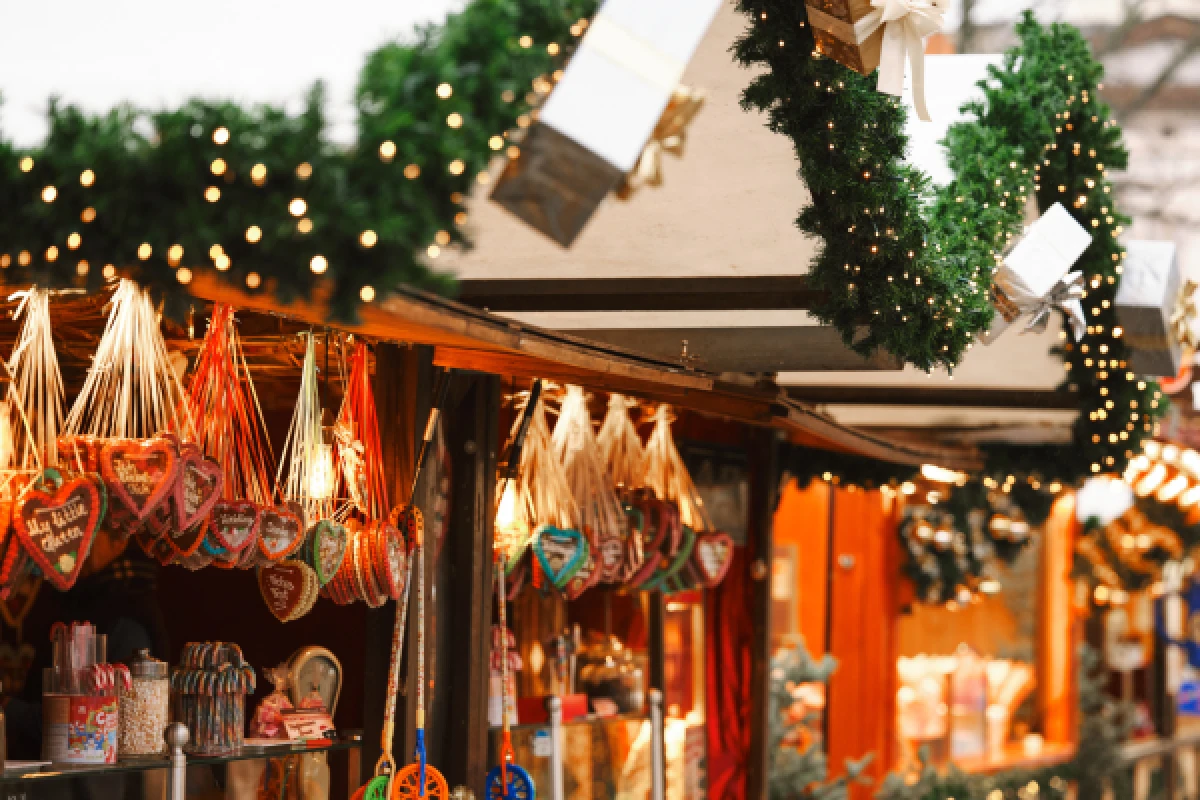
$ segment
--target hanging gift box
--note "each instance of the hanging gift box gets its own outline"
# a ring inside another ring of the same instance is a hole
[[[1191,325],[1195,315],[1193,282],[1182,282],[1175,243],[1164,241],[1130,241],[1125,244],[1126,254],[1121,281],[1115,300],[1117,313],[1130,354],[1130,366],[1140,375],[1154,377],[1178,375],[1186,350],[1192,350],[1194,344]]]
[[[721,3],[717,0],[663,0],[651,4],[635,0],[607,0],[591,22],[577,52],[520,144],[520,154],[507,165],[492,194],[492,199],[564,247],[571,245],[602,200],[635,167],[675,91],[686,66]]]
[[[1020,317],[1028,315],[1029,321],[1024,332],[1040,333],[1046,329],[1053,311],[1058,310],[1065,312],[1076,342],[1086,333],[1087,323],[1080,301],[1084,294],[1082,273],[1069,271],[1091,244],[1092,237],[1069,213],[1060,203],[1054,203],[1028,230],[1026,234],[1006,256],[994,275],[990,297],[996,312],[991,330],[982,337],[986,345],[997,338]]]
[[[915,105],[920,118],[927,121],[930,117],[925,102],[924,79],[925,38],[942,29],[947,0],[805,0],[817,51],[860,74],[869,75],[879,68],[878,91],[898,96],[902,95],[906,62],[911,62]]]

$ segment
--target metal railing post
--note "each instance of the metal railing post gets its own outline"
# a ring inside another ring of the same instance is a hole
[[[550,800],[565,800],[562,729],[563,719],[561,698],[555,695],[550,695],[546,700],[546,706],[549,716],[551,740],[550,769]]]
[[[182,723],[176,722],[167,727],[164,734],[164,738],[168,748],[170,766],[167,791],[167,800],[186,800],[186,772],[187,760],[183,750],[189,739],[188,729]]]
[[[649,694],[651,723],[652,727],[652,743],[651,747],[652,767],[652,787],[651,796],[652,800],[665,800],[665,788],[666,784],[665,773],[666,768],[665,755],[665,737],[663,707],[663,692],[658,689],[650,689]]]

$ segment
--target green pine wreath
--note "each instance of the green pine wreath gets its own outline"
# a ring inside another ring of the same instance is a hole
[[[1153,432],[1166,404],[1156,385],[1131,372],[1113,304],[1125,254],[1117,238],[1128,221],[1117,212],[1108,172],[1127,166],[1121,131],[1097,95],[1103,71],[1079,30],[1067,25],[1041,26],[1028,11],[1016,29],[1020,40],[983,84],[984,100],[967,106],[970,120],[952,126],[945,143],[955,179],[941,190],[904,161],[906,111],[895,98],[876,91],[875,82],[817,54],[803,3],[789,0],[739,0],[750,25],[733,50],[740,63],[765,69],[743,93],[743,106],[767,113],[771,129],[791,138],[812,203],[800,213],[796,226],[824,243],[810,269],[810,282],[826,295],[812,313],[839,330],[847,345],[865,355],[882,349],[923,370],[954,367],[993,320],[988,296],[994,268],[1011,239],[1021,234],[1026,200],[1033,191],[1042,209],[1060,201],[1095,238],[1076,266],[1087,279],[1087,336],[1062,346],[1067,386],[1078,392],[1081,412],[1069,447],[990,447],[986,472],[1003,481],[1010,473],[1071,484],[1090,473],[1120,471]]]
[[[39,146],[23,150],[0,138],[0,266],[5,284],[98,288],[114,274],[132,278],[168,301],[168,313],[187,309],[185,285],[203,270],[253,292],[270,292],[281,303],[308,296],[319,283],[329,286],[334,316],[351,321],[362,303],[403,283],[450,292],[454,282],[429,268],[440,247],[463,240],[464,200],[494,155],[506,147],[505,132],[528,121],[528,115],[595,10],[598,0],[476,0],[440,25],[421,29],[411,42],[387,44],[366,57],[357,88],[357,142],[348,149],[328,144],[321,85],[312,88],[305,111],[295,116],[271,106],[242,107],[230,102],[191,101],[178,109],[153,113],[125,106],[97,116],[50,101],[48,138]]]

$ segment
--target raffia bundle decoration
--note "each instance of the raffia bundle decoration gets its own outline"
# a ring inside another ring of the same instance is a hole
[[[607,473],[604,457],[592,427],[587,395],[580,386],[567,385],[560,409],[560,414],[552,435],[552,445],[561,464],[569,487],[578,505],[582,524],[592,534],[601,554],[611,554],[607,562],[602,556],[600,581],[615,581],[620,566],[625,514]]]
[[[0,467],[34,468],[42,459],[47,467],[57,465],[57,438],[64,423],[65,391],[52,336],[48,290],[34,287],[24,293],[13,318],[24,317],[19,335],[7,365],[12,381],[10,385],[10,400],[0,418],[0,422],[7,430],[0,437],[9,449],[0,459]],[[28,429],[14,416],[23,410],[27,417]]]
[[[622,395],[613,393],[609,397],[607,412],[597,436],[597,442],[610,478],[616,487],[635,488],[641,486],[644,473],[645,450],[629,412],[636,406],[636,402]]]
[[[654,415],[655,425],[646,445],[646,453],[642,485],[653,490],[660,499],[677,503],[683,523],[696,532],[715,530],[691,477],[675,444],[670,425],[674,419],[669,405],[660,404]]]
[[[65,433],[72,436],[89,435],[105,438],[147,439],[161,433],[173,433],[188,441],[195,441],[196,435],[189,404],[161,333],[159,316],[148,294],[131,281],[122,280],[113,294],[110,313],[85,382],[66,420]]]
[[[223,473],[223,494],[226,499],[246,500],[263,506],[271,504],[272,488],[270,473],[273,468],[274,457],[262,411],[237,331],[234,311],[228,304],[214,304],[209,326],[197,357],[189,391],[193,417],[197,420],[198,444],[203,452],[221,466]]]
[[[292,420],[281,455],[276,477],[276,493],[283,502],[293,501],[302,505],[308,521],[333,517],[335,480],[332,444],[325,442],[322,427],[322,413],[316,364],[315,337],[309,331],[306,336],[306,349],[302,367],[300,388]]]
[[[369,369],[369,351],[365,342],[359,340],[354,343],[350,361],[350,372],[342,405],[334,429],[338,483],[354,506],[369,519],[382,520],[389,510],[388,493],[383,467],[376,406]]]
[[[504,549],[508,570],[512,569],[528,546],[534,530],[539,526],[546,525],[565,530],[578,529],[580,513],[561,462],[556,455],[548,422],[545,400],[546,392],[542,392],[533,411],[521,456],[516,479],[505,485],[503,478],[497,485],[497,492],[503,492],[496,521],[497,546]],[[515,406],[518,412],[523,411],[529,399],[528,391],[517,395]],[[519,412],[510,436],[516,437],[520,423]]]

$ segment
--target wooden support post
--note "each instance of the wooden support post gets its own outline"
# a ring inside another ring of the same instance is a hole
[[[456,384],[466,384],[466,392],[451,394],[462,399],[448,410],[444,431],[452,469],[451,508],[444,557],[449,557],[450,586],[443,588],[443,597],[451,617],[450,639],[441,643],[449,680],[439,691],[445,695],[444,743],[440,765],[451,787],[463,784],[473,790],[477,798],[485,798],[485,779],[488,768],[488,724],[487,715],[493,598],[493,529],[499,436],[500,383],[498,377],[481,374],[455,375]]]
[[[766,800],[768,788],[769,740],[768,700],[767,696],[770,660],[771,602],[769,575],[772,556],[772,526],[778,498],[778,443],[774,431],[756,428],[750,435],[748,445],[750,468],[750,512],[747,547],[753,581],[750,594],[751,616],[756,622],[751,652],[751,680],[750,743],[746,771],[746,800]]]

